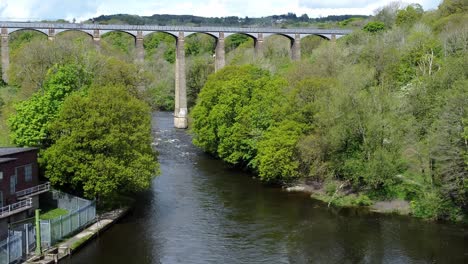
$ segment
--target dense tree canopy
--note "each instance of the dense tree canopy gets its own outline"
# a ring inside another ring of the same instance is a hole
[[[52,184],[71,186],[84,192],[85,196],[91,198],[97,197],[110,198],[118,194],[144,190],[149,187],[151,180],[157,173],[157,167],[156,156],[151,147],[150,116],[148,106],[133,96],[122,86],[105,86],[107,87],[92,88],[86,96],[78,91],[64,101],[63,108],[58,117],[51,126],[52,139],[55,143],[44,152],[43,159],[47,176]]]
[[[13,143],[20,146],[46,147],[51,143],[49,137],[49,125],[55,119],[59,112],[62,104],[66,97],[71,93],[80,89],[86,89],[90,82],[90,74],[83,69],[80,65],[72,64],[61,66],[56,66],[50,69],[46,78],[44,86],[42,90],[37,92],[28,100],[20,102],[16,107],[16,114],[10,118],[9,123],[12,131],[11,135]]]
[[[467,122],[468,118],[468,67],[466,13],[458,0],[442,2],[439,10],[424,13],[420,5],[414,4],[403,6],[393,3],[378,10],[374,19],[358,31],[340,39],[336,44],[324,43],[312,50],[311,55],[301,62],[289,63],[279,60],[269,60],[270,48],[266,45],[265,61],[253,62],[276,73],[270,73],[253,66],[229,67],[211,76],[201,92],[192,114],[193,122],[194,144],[232,164],[249,168],[265,182],[288,183],[301,178],[332,186],[336,180],[348,186],[351,193],[362,193],[374,199],[405,199],[411,202],[413,215],[432,219],[445,218],[460,220],[468,214]]]

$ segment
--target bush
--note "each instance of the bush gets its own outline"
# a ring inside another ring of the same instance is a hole
[[[325,191],[327,195],[333,195],[336,190],[337,186],[335,182],[327,182],[325,185]]]
[[[370,33],[374,33],[382,31],[386,30],[385,29],[385,25],[384,23],[379,21],[374,21],[376,22],[370,22],[366,24],[363,28],[363,30]]]
[[[445,203],[440,194],[434,191],[426,192],[416,200],[411,201],[411,208],[414,216],[422,218],[429,219],[433,220],[440,219],[444,212],[444,207]]]
[[[352,203],[353,205],[360,206],[369,206],[373,204],[373,202],[368,196],[363,194],[359,194],[356,198]]]

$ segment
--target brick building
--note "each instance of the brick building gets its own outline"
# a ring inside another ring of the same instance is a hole
[[[49,183],[39,184],[37,156],[38,150],[35,148],[0,148],[0,240],[6,235],[9,223],[16,222],[29,217],[33,215],[34,210],[39,207],[39,199],[38,195],[49,190]]]

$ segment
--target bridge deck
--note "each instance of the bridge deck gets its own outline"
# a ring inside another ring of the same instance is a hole
[[[332,34],[345,35],[351,33],[353,30],[333,29],[300,28],[268,28],[236,27],[217,27],[203,26],[199,27],[181,26],[170,26],[148,25],[111,25],[89,24],[57,23],[46,23],[24,22],[0,22],[0,28],[43,29],[55,29],[78,30],[109,30],[132,31],[172,31],[195,32],[215,32],[238,33],[263,33],[286,34]]]

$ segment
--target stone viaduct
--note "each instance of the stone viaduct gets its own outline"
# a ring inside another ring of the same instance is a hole
[[[314,35],[333,41],[352,32],[348,30],[326,29],[298,28],[284,29],[270,28],[246,28],[224,27],[198,27],[176,26],[138,25],[111,25],[89,24],[67,24],[45,23],[17,22],[0,22],[1,44],[1,55],[2,77],[5,82],[9,82],[7,72],[9,65],[9,34],[16,31],[25,30],[33,30],[45,34],[49,39],[54,41],[56,34],[67,31],[80,31],[86,33],[92,38],[95,45],[99,47],[100,43],[100,39],[103,34],[114,31],[124,32],[134,37],[136,48],[136,61],[141,63],[144,59],[144,52],[143,41],[145,36],[157,32],[163,32],[171,35],[175,38],[176,42],[175,85],[175,101],[174,124],[176,128],[186,128],[188,111],[187,107],[186,88],[185,63],[184,38],[192,34],[198,33],[202,33],[210,35],[216,39],[215,58],[215,70],[221,69],[225,64],[225,56],[224,39],[229,36],[235,34],[244,34],[254,39],[254,48],[256,56],[262,56],[264,38],[273,35],[281,35],[288,38],[291,43],[290,48],[291,60],[300,60],[301,54],[301,49],[300,47],[301,39],[307,36]]]

